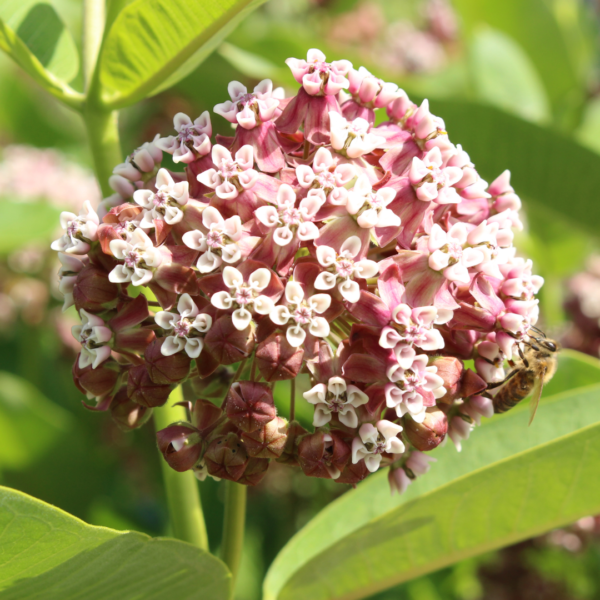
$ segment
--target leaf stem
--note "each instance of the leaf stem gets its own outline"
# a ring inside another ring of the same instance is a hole
[[[161,465],[171,524],[174,537],[192,544],[208,552],[208,540],[197,481],[191,470],[182,473],[174,471],[161,456]],[[156,432],[178,421],[187,420],[185,407],[173,405],[183,400],[182,387],[178,386],[171,394],[167,403],[162,407],[154,409],[154,420]]]
[[[225,510],[223,531],[222,552],[221,551],[222,559],[228,567],[233,576],[234,584],[237,576],[243,549],[243,545],[245,524],[246,502],[247,488],[243,485],[230,481],[226,481]]]
[[[83,37],[82,41],[83,69],[83,73],[86,92],[88,89],[95,69],[104,32],[106,13],[105,0],[84,0],[83,5],[83,20],[82,25]]]
[[[290,422],[295,421],[295,411],[296,389],[296,381],[293,377],[290,381],[291,390],[290,388]]]

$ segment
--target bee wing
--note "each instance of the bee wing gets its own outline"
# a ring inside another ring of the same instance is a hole
[[[532,395],[529,406],[530,412],[530,416],[528,425],[531,425],[535,416],[543,390],[544,380],[546,373],[546,368],[544,368],[540,374],[540,377],[536,379],[533,390]]]

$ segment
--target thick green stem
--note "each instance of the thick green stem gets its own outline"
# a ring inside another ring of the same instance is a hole
[[[181,473],[172,469],[161,456],[161,463],[173,536],[178,539],[188,542],[208,552],[208,539],[201,504],[197,480],[191,470]],[[187,421],[185,407],[173,405],[182,400],[182,394],[181,387],[177,387],[171,394],[167,403],[162,407],[154,409],[154,420],[156,431],[161,430],[178,421]]]
[[[97,178],[104,196],[114,193],[108,185],[108,180],[115,166],[123,161],[120,145],[117,117],[117,111],[105,112],[89,103],[85,107],[84,118],[89,142],[92,153]]]
[[[232,574],[235,583],[238,572],[242,554],[244,536],[246,505],[246,496],[247,490],[246,486],[230,481],[226,481],[225,510],[223,534],[222,547],[222,559],[228,567]]]
[[[106,14],[105,0],[84,0],[83,7],[83,21],[82,26],[83,36],[82,43],[83,73],[86,91],[88,90],[95,68],[102,41],[104,30]]]

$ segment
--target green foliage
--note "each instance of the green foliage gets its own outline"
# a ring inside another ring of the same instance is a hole
[[[134,103],[175,83],[187,75],[204,60],[245,15],[261,4],[263,0],[214,0],[201,2],[186,0],[174,3],[169,0],[135,0],[119,13],[106,36],[98,63],[101,100],[107,109],[114,110]]]
[[[567,350],[562,355],[557,378],[549,385],[533,425],[528,429],[524,406],[489,421],[474,431],[459,460],[453,446],[447,445],[434,453],[438,460],[426,477],[416,481],[401,498],[390,496],[385,473],[376,474],[328,506],[289,542],[272,565],[265,582],[265,600],[292,600],[309,597],[318,600],[359,599],[391,586],[471,556],[510,544],[573,521],[579,517],[600,511],[600,488],[595,473],[600,451],[600,362]]]
[[[9,0],[0,4],[0,48],[15,60],[30,76],[51,93],[61,98],[71,105],[78,104],[77,94],[66,84],[77,75],[79,68],[79,58],[73,38],[64,23],[51,5],[30,0],[24,2],[17,0]]]
[[[30,203],[14,202],[3,198],[0,202],[0,254],[6,254],[34,241],[44,243],[51,241],[52,235],[56,230],[57,220],[60,212],[57,208],[46,202],[34,202]]]
[[[25,379],[0,371],[0,468],[20,469],[29,466],[43,454],[52,448],[59,436],[67,435],[73,424],[71,415],[50,401]]]
[[[2,600],[42,599],[47,600],[68,600],[78,598],[105,600],[161,599],[168,596],[191,600],[197,598],[200,589],[204,597],[216,600],[228,600],[231,583],[231,577],[223,563],[216,558],[188,544],[168,539],[153,539],[136,532],[119,532],[106,528],[92,527],[54,507],[9,488],[0,488],[0,587]]]

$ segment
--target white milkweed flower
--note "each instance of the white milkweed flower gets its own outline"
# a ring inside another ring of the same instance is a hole
[[[82,344],[78,362],[78,368],[83,369],[90,365],[94,369],[109,358],[111,353],[111,348],[107,345],[112,338],[113,332],[106,326],[102,318],[89,313],[82,308],[79,312],[82,324],[73,326],[71,331],[74,338]]]
[[[130,282],[135,286],[145,285],[153,279],[153,269],[159,266],[162,261],[162,256],[159,250],[155,248],[151,240],[145,232],[138,228],[132,234],[129,242],[121,239],[111,240],[109,245],[114,257],[124,262],[116,266],[109,274],[109,281],[116,283],[125,283]]]
[[[78,254],[82,255],[89,252],[91,243],[97,240],[97,232],[99,225],[99,217],[92,207],[90,202],[86,201],[80,211],[79,215],[66,211],[61,213],[60,218],[60,223],[65,232],[62,236],[51,244],[52,249],[60,252],[64,252],[68,254]]]
[[[371,472],[377,471],[380,465],[382,458],[381,453],[402,454],[405,450],[405,445],[397,436],[403,430],[402,426],[386,420],[380,420],[374,425],[370,423],[366,423],[361,426],[358,432],[359,437],[354,438],[352,444],[352,462],[355,464],[364,459],[367,469]]]

